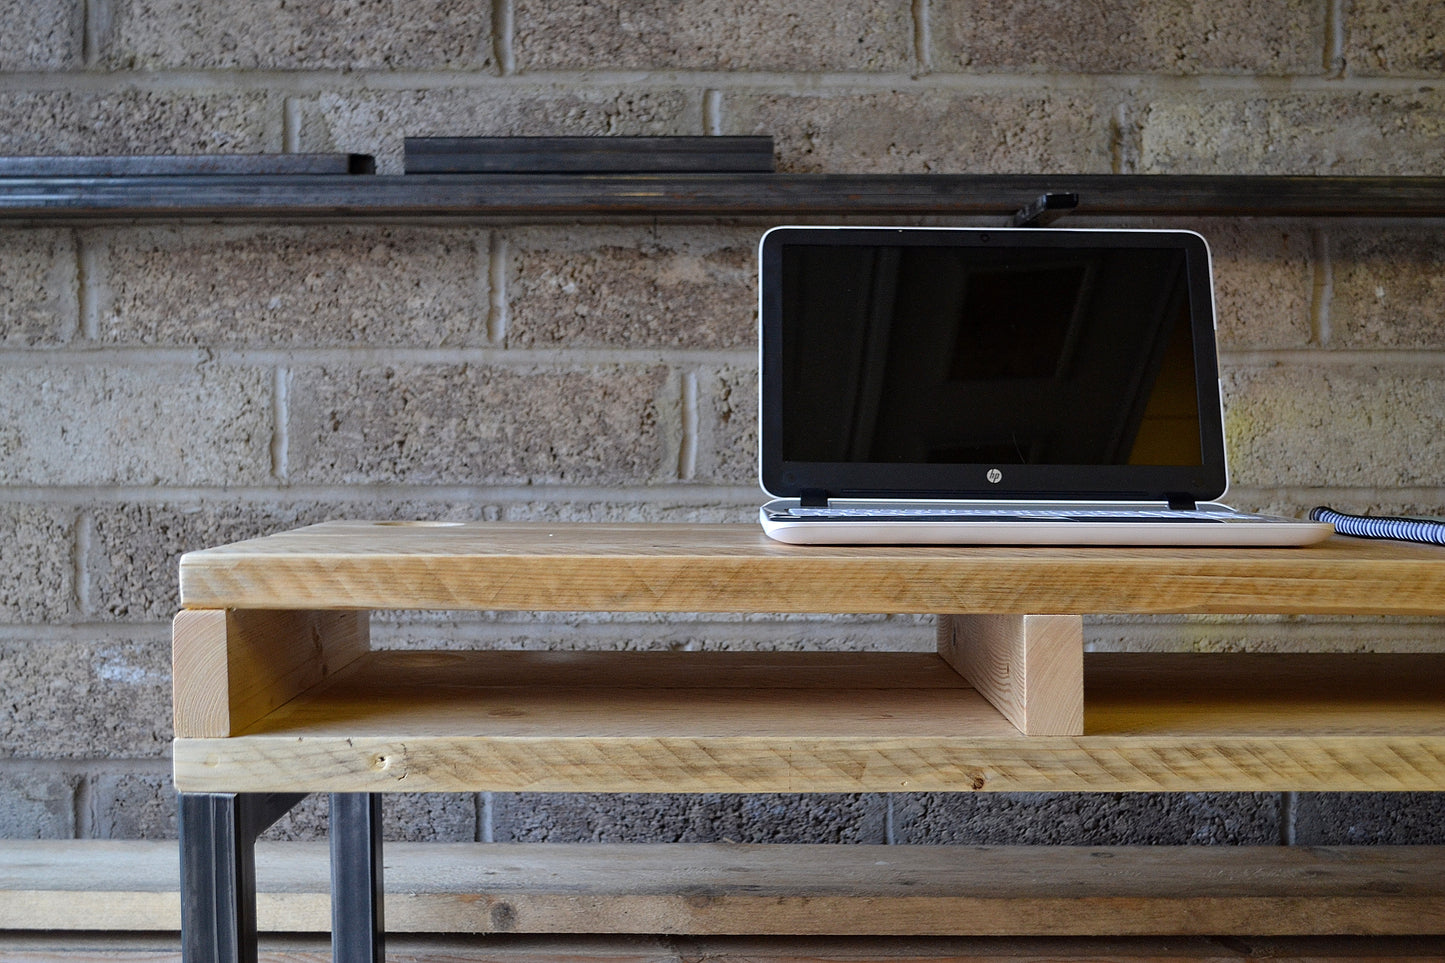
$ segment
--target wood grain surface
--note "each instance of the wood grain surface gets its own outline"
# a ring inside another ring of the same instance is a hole
[[[961,685],[938,656],[915,653],[859,653],[848,670],[828,671],[808,653],[735,654],[727,653],[566,654],[376,652],[366,656],[229,739],[178,739],[174,747],[176,784],[184,791],[509,791],[680,792],[1385,790],[1445,790],[1445,716],[1440,711],[1445,655],[1093,656],[1086,658],[1084,735],[1023,736],[972,689]],[[646,663],[649,671],[633,677],[629,667]]]
[[[767,539],[756,525],[663,525],[335,522],[187,554],[180,561],[181,597],[186,608],[408,609],[1009,614],[1197,613],[1248,614],[1445,614],[1445,547],[1339,538],[1308,548],[1248,549],[789,546]]]
[[[1077,735],[1083,732],[1082,618],[1074,616],[939,615],[937,630],[938,652],[1020,731],[1029,735]]]
[[[974,847],[751,845],[719,844],[615,845],[387,843],[386,854],[387,925],[390,933],[551,933],[929,935],[1391,934],[1445,933],[1445,868],[1435,847]],[[180,916],[174,842],[7,841],[0,845],[0,921],[8,930],[176,930]],[[331,926],[325,843],[262,843],[258,848],[258,924],[267,932],[319,932]]]
[[[369,615],[363,612],[243,611],[198,610],[181,612],[174,618],[172,639],[174,728],[177,738],[227,736],[247,726],[366,652],[369,646]]]

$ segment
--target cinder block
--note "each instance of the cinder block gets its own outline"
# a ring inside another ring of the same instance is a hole
[[[1197,227],[1211,246],[1218,327],[1217,338],[1222,349],[1295,348],[1309,346],[1313,337],[1314,266],[1310,230],[1307,226],[1220,219]]]
[[[704,794],[672,795],[650,794],[497,794],[492,797],[492,832],[496,842],[558,842],[634,843],[655,842],[815,843],[886,843],[886,797],[875,794]]]
[[[758,373],[755,367],[743,368],[730,367],[711,371],[705,370],[698,373],[698,429],[696,466],[693,480],[756,486],[758,479],[759,425]]]
[[[34,624],[61,622],[70,616],[74,589],[74,512],[68,509],[28,504],[2,504],[0,508],[0,622]]]
[[[756,247],[759,230],[716,227],[574,228],[537,228],[509,233],[507,345],[521,347],[580,346],[711,348],[751,348],[756,342]]]
[[[260,90],[224,90],[111,88],[91,89],[0,92],[0,153],[13,155],[251,153],[281,150],[282,99],[278,94]]]
[[[179,609],[177,574],[178,559],[183,553],[335,519],[413,520],[418,519],[471,520],[485,516],[487,506],[474,503],[443,503],[375,496],[359,502],[309,502],[279,504],[219,503],[189,504],[125,504],[101,506],[92,511],[93,531],[84,567],[89,579],[90,616],[102,620],[165,622]]]
[[[1339,93],[1295,93],[1272,95],[1215,91],[1159,96],[1140,114],[1140,173],[1218,174],[1445,175],[1445,91],[1424,87],[1411,93],[1367,92],[1347,88]]]
[[[913,21],[908,5],[877,0],[832,3],[822,0],[771,4],[750,0],[708,0],[687,4],[614,0],[585,4],[563,4],[518,0],[514,14],[516,59],[519,69],[667,69],[805,71],[832,70],[865,71],[907,70],[913,65]]]
[[[1438,349],[1445,346],[1445,232],[1437,228],[1383,227],[1356,228],[1343,226],[1330,232],[1333,295],[1330,307],[1330,346],[1361,349],[1384,348],[1415,348]]]
[[[207,485],[259,484],[271,480],[272,375],[263,369],[160,364],[124,368],[68,363],[34,367],[7,366],[0,369],[0,483],[25,485],[148,484]]]
[[[83,65],[83,5],[69,0],[0,0],[0,22],[6,26],[0,34],[0,71],[11,72],[77,69]]]
[[[1442,38],[1441,11],[1437,0],[1351,0],[1345,13],[1344,68],[1350,75],[1363,77],[1390,76],[1440,78],[1445,72],[1445,42]]]
[[[1445,842],[1445,793],[1397,792],[1393,793],[1302,793],[1298,795],[1295,819],[1295,842],[1300,845],[1439,845]]]
[[[1321,5],[1275,0],[1258,3],[1163,4],[1140,0],[1083,6],[1062,0],[1029,0],[1007,3],[981,3],[976,0],[932,0],[930,7],[933,69],[977,72],[1211,74],[1309,75],[1323,73],[1325,41],[1325,10]]]
[[[1387,491],[1382,493],[1366,489],[1354,492],[1330,492],[1330,505],[1338,510],[1355,514],[1390,515],[1445,516],[1445,488],[1435,486],[1427,490],[1393,493]],[[1266,492],[1250,493],[1249,510],[1289,516],[1302,516],[1319,503],[1318,496],[1307,491],[1289,492]],[[1232,491],[1229,498],[1230,504],[1238,509],[1242,503],[1240,498]],[[1441,627],[1445,629],[1445,621],[1441,621]]]
[[[75,802],[80,777],[68,773],[52,772],[39,772],[27,767],[23,772],[0,768],[0,839],[69,839],[75,836]]]
[[[11,348],[46,347],[62,345],[72,341],[78,329],[77,260],[74,236],[70,231],[12,229],[8,228],[0,236],[0,346]]]
[[[843,92],[793,95],[724,93],[721,125],[727,134],[768,134],[774,136],[780,170],[788,172],[872,173],[1035,173],[1046,172],[1111,173],[1112,106],[1097,97],[1077,97],[1057,91],[975,93],[947,90],[876,93]]]
[[[1104,846],[1115,845],[1242,844],[1271,845],[1280,841],[1280,796],[1267,793],[925,793],[894,796],[895,843],[899,844],[962,845],[1031,844]]]
[[[102,839],[175,839],[177,835],[177,795],[169,773],[139,770],[126,772],[108,772],[92,778],[89,799],[91,836]]]
[[[171,739],[170,640],[161,638],[114,637],[101,640],[26,641],[14,639],[0,640],[0,690],[7,694],[0,706],[0,755],[21,758],[156,758],[168,755]]]
[[[1445,474],[1445,447],[1438,443],[1445,431],[1445,382],[1432,369],[1375,365],[1319,366],[1229,369],[1222,375],[1226,409],[1226,428],[1234,483],[1242,486],[1367,487],[1436,486]]]
[[[587,367],[519,367],[417,364],[356,369],[314,367],[295,370],[291,392],[290,469],[292,481],[349,484],[380,482],[481,484],[485,483],[648,484],[676,477],[679,391],[674,374],[662,365],[606,365]]]
[[[1445,648],[1445,623],[1437,619],[1301,616],[1192,616],[1133,616],[1094,617],[1085,622],[1085,650],[1107,652],[1199,652],[1203,653],[1286,652],[1438,652]],[[1302,516],[1314,502],[1304,508],[1288,507],[1276,511],[1279,515]],[[1231,496],[1230,503],[1238,505],[1239,501]]]
[[[394,841],[442,842],[477,842],[478,809],[476,796],[472,794],[397,793],[384,795],[382,807],[384,839]],[[308,797],[284,816],[260,838],[270,840],[314,840],[326,838],[329,815],[329,798],[327,794],[315,794]]]
[[[708,500],[692,501],[686,488],[673,491],[658,488],[644,501],[581,501],[562,498],[511,503],[502,506],[502,517],[508,521],[577,522],[593,523],[695,523],[700,524],[751,521],[756,517],[758,504],[756,494],[750,492],[743,501],[737,503]]]
[[[474,230],[443,227],[346,226],[222,228],[211,226],[130,229],[98,234],[103,249],[96,268],[105,292],[99,297],[99,335],[105,342],[125,344],[290,346],[399,345],[430,347],[478,345],[487,342],[487,235]]]
[[[491,4],[483,0],[445,0],[420,4],[378,4],[355,0],[325,5],[269,0],[239,4],[209,4],[192,0],[110,0],[101,40],[102,66],[111,69],[279,69],[342,70],[441,69],[482,70],[492,66]]]
[[[507,87],[331,93],[296,99],[299,142],[303,151],[368,153],[375,156],[378,173],[397,174],[403,172],[403,137],[466,136],[702,135],[702,97],[696,92],[566,86]]]

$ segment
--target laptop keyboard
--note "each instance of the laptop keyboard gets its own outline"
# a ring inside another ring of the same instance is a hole
[[[1224,520],[1218,512],[1141,508],[1123,509],[1042,508],[929,506],[888,507],[884,506],[828,506],[824,507],[790,507],[788,514],[795,517],[824,519],[883,520],[1036,521],[1203,522],[1217,523]]]

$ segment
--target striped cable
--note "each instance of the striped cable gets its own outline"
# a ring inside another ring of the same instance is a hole
[[[1312,510],[1309,516],[1311,520],[1331,523],[1339,534],[1359,537],[1395,539],[1445,545],[1445,520],[1384,516],[1374,517],[1344,513],[1322,506]]]

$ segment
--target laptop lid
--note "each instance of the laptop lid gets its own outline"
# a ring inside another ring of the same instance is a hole
[[[1193,232],[1098,229],[780,227],[767,232],[760,243],[760,473],[763,489],[774,497],[829,498],[1211,501],[1227,488],[1209,253],[1203,238]]]

